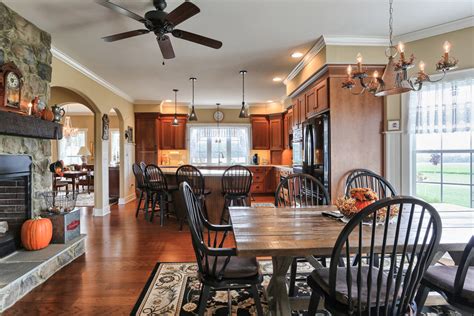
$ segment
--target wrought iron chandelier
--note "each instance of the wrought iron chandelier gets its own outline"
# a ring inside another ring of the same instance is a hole
[[[410,91],[420,91],[424,82],[435,82],[443,80],[447,72],[456,68],[458,60],[449,55],[451,44],[447,41],[443,43],[444,54],[436,65],[436,70],[442,74],[441,78],[436,80],[425,73],[425,63],[421,60],[418,65],[419,71],[415,75],[408,77],[408,69],[414,67],[414,62],[415,58],[413,54],[407,59],[405,55],[405,48],[403,43],[399,42],[398,47],[393,46],[393,0],[389,0],[389,47],[385,50],[385,54],[388,58],[388,62],[382,77],[380,78],[378,72],[374,71],[370,82],[365,82],[370,75],[363,69],[362,56],[359,52],[356,58],[357,62],[356,70],[354,71],[352,65],[347,66],[347,78],[342,84],[342,88],[349,89],[353,95],[360,95],[367,91],[376,96],[385,96],[399,94]],[[359,81],[361,89],[358,93],[352,90],[356,85],[356,81]],[[399,55],[399,60],[395,61],[396,55]]]
[[[175,96],[174,101],[175,109],[174,118],[172,122],[172,126],[176,127],[179,126],[179,122],[177,116],[177,92],[180,90],[176,89],[173,89]]]
[[[66,138],[68,138],[76,136],[78,133],[78,128],[74,128],[72,125],[71,117],[69,116],[65,116],[65,118],[63,128],[63,136]],[[67,113],[69,109],[69,104],[67,107]]]
[[[191,112],[189,115],[188,120],[191,121],[196,121],[198,120],[197,116],[195,112],[194,103],[194,85],[196,80],[198,80],[194,77],[192,77],[189,79],[192,83],[192,105]]]
[[[241,70],[240,73],[242,76],[242,104],[241,109],[239,114],[239,118],[247,118],[249,117],[248,112],[248,110],[245,103],[245,76],[247,72],[246,70]]]

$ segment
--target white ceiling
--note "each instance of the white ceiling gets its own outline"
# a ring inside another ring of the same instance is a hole
[[[284,84],[271,81],[274,76],[285,77],[299,61],[291,58],[290,54],[294,51],[306,52],[320,35],[369,37],[387,36],[388,1],[374,0],[194,0],[202,11],[189,20],[181,24],[179,28],[221,40],[224,45],[219,51],[177,39],[172,39],[176,55],[175,59],[167,61],[165,66],[161,66],[162,58],[153,33],[113,43],[104,43],[100,37],[131,30],[143,28],[139,22],[119,15],[97,4],[92,0],[2,0],[10,7],[41,28],[51,33],[54,46],[91,70],[136,100],[154,100],[173,99],[173,88],[180,89],[178,101],[191,101],[189,76],[196,76],[196,104],[209,105],[220,102],[225,106],[239,105],[241,101],[241,84],[240,69],[248,70],[246,85],[246,99],[250,103],[281,99],[285,93]],[[394,34],[398,35],[468,17],[473,15],[473,0],[394,0]],[[114,2],[142,15],[153,8],[150,0],[115,0]],[[169,0],[166,12],[171,10],[184,1]]]

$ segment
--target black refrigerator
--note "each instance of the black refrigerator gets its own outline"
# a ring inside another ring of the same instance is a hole
[[[303,145],[304,149],[303,164],[303,172],[312,175],[322,182],[330,194],[330,143],[329,112],[324,113],[309,119],[303,124]]]

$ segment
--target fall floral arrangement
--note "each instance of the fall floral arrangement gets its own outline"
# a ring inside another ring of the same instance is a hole
[[[336,206],[341,213],[347,218],[351,218],[358,213],[363,209],[369,205],[373,203],[379,199],[378,195],[374,191],[369,188],[354,188],[350,190],[350,197],[345,196],[341,197],[336,200]],[[377,222],[383,222],[385,218],[386,213],[386,207],[377,211]],[[395,217],[398,213],[399,210],[398,207],[391,207],[390,212],[390,218]],[[369,215],[366,220],[371,220],[373,216]]]

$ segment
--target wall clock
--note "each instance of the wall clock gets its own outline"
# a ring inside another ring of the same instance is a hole
[[[224,119],[224,113],[222,111],[218,110],[215,111],[213,116],[215,121],[220,122]]]
[[[0,110],[18,112],[24,113],[26,110],[21,108],[21,90],[23,82],[22,75],[20,71],[13,62],[9,62],[0,66]]]

